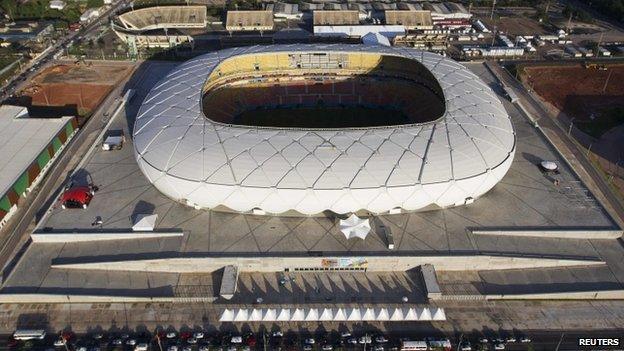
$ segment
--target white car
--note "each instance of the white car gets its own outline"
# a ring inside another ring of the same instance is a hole
[[[84,346],[79,346],[81,347],[77,347],[76,350],[77,351],[87,351],[87,348]]]
[[[194,337],[190,337],[192,338],[188,338],[187,341],[188,344],[195,344],[197,343],[197,339]]]
[[[362,344],[368,344],[372,343],[372,338],[369,336],[362,336],[361,338],[360,336],[359,343]]]
[[[376,337],[375,340],[376,343],[387,343],[388,341],[388,339],[382,335],[380,335]]]
[[[112,345],[114,345],[118,346],[123,344],[123,340],[119,338],[115,339],[114,338],[111,342]]]
[[[351,333],[347,331],[348,332],[342,332],[341,335],[342,338],[347,338],[351,336],[352,335]]]
[[[375,347],[374,345],[373,351],[384,351],[384,346],[380,345],[376,345]]]
[[[209,346],[205,345],[203,345],[199,347],[198,351],[209,351]]]
[[[204,337],[204,333],[202,332],[195,332],[193,335],[194,338],[197,339],[203,339]]]
[[[497,350],[505,350],[505,344],[501,343],[498,343],[494,345],[494,349]]]
[[[133,339],[131,338],[126,340],[126,345],[133,346],[135,346],[137,343],[136,339]]]
[[[306,351],[312,351],[312,345],[308,344],[307,344],[303,346],[303,350]]]
[[[236,344],[240,344],[244,341],[243,340],[242,336],[232,336],[230,340],[231,343]]]
[[[322,346],[322,351],[331,351],[333,350],[333,346],[330,344],[326,344]]]
[[[140,343],[135,346],[134,351],[147,351],[148,349],[148,344],[146,343]]]
[[[184,346],[182,349],[182,351],[192,351],[192,347],[190,346]]]
[[[532,341],[529,337],[523,336],[525,337],[521,337],[520,342],[523,343],[530,343]]]
[[[509,337],[507,337],[506,342],[509,343],[514,343],[518,340],[515,337],[511,336]]]
[[[178,351],[178,347],[175,345],[170,345],[167,349],[167,351]]]
[[[315,340],[312,338],[306,338],[304,341],[305,344],[311,345],[315,344]]]
[[[59,338],[55,340],[53,344],[56,347],[61,347],[65,345],[65,342],[63,338]]]
[[[490,341],[487,338],[483,337],[479,339],[479,342],[483,344],[486,344]]]
[[[465,341],[459,345],[459,349],[462,351],[472,351],[472,348],[470,343]]]
[[[351,337],[347,339],[347,343],[350,344],[357,344],[358,342],[357,338],[353,337]]]
[[[283,332],[279,331],[274,331],[272,334],[273,337],[283,337]]]
[[[167,332],[166,337],[168,339],[172,339],[176,337],[177,336],[176,332],[170,331],[171,332]]]

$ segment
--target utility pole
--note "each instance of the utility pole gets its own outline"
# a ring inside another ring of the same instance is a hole
[[[566,31],[569,35],[570,33],[570,27],[573,14],[573,13],[571,10],[570,13],[567,24],[566,29]]]
[[[598,57],[600,52],[599,49],[603,39],[604,32],[601,32],[597,45],[595,49],[595,56]]]
[[[492,5],[491,13],[490,17],[491,21],[493,19],[493,15],[496,3],[496,0],[493,0]]]
[[[606,89],[612,73],[614,71],[610,69],[604,85],[602,90],[603,94],[605,93]]]

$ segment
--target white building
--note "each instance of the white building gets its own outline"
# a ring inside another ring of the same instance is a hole
[[[65,2],[61,0],[51,0],[50,3],[49,7],[52,9],[63,10],[65,6]]]
[[[100,16],[100,9],[98,8],[90,8],[85,11],[80,17],[80,21],[83,22],[88,22]]]
[[[142,172],[155,187],[170,198],[196,208],[213,208],[223,206],[237,212],[280,213],[291,211],[311,215],[328,210],[337,213],[347,213],[364,210],[376,213],[465,205],[486,193],[501,180],[511,166],[516,148],[515,133],[509,116],[491,88],[477,76],[459,63],[436,54],[407,48],[360,45],[297,45],[239,47],[206,54],[187,61],[173,70],[150,91],[138,113],[134,127],[135,156]],[[222,81],[246,71],[252,76],[276,74],[302,75],[311,70],[325,74],[331,72],[346,77],[356,70],[369,73],[382,68],[385,77],[406,65],[410,67],[411,75],[439,93],[439,100],[426,102],[428,107],[442,106],[441,117],[420,123],[366,127],[331,129],[300,127],[285,128],[265,126],[260,128],[217,121],[220,109],[202,109],[202,91],[217,91]]]

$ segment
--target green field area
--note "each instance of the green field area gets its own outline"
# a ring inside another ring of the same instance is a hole
[[[268,108],[249,110],[242,113],[234,118],[233,124],[253,126],[270,127],[301,128],[346,128],[369,127],[409,124],[413,122],[399,110],[391,109],[372,108],[360,106],[356,107],[320,107],[286,108]]]

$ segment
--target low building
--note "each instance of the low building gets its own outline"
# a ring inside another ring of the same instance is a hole
[[[98,8],[90,8],[85,11],[80,17],[80,22],[88,22],[100,16],[100,9]]]
[[[406,30],[428,30],[433,29],[433,25],[430,11],[401,10],[389,10],[385,12],[385,25],[403,25]]]
[[[37,22],[23,21],[21,22],[16,22],[0,25],[0,39],[1,39],[7,42],[17,42],[33,40],[40,42],[53,31],[53,25],[49,22]]]
[[[273,13],[272,11],[252,11],[228,11],[226,21],[226,30],[231,31],[266,31],[273,30],[274,26]]]
[[[49,7],[52,9],[63,10],[65,6],[65,2],[61,0],[51,0],[50,3]]]
[[[299,9],[299,5],[297,4],[286,3],[280,2],[275,3],[270,3],[266,5],[266,10],[273,12],[274,18],[279,19],[298,19],[302,18],[303,14]]]
[[[314,27],[319,26],[335,26],[358,25],[359,23],[359,15],[358,11],[353,10],[333,11],[317,10],[313,12],[313,23]]]
[[[1,105],[0,110],[0,155],[0,227],[4,225],[17,208],[20,199],[26,196],[41,179],[60,152],[74,135],[78,127],[76,119],[72,117],[46,118],[31,118],[26,107],[6,105]]]
[[[378,33],[390,39],[400,35],[405,35],[405,27],[402,25],[336,25],[330,25],[326,26],[319,25],[314,27],[314,35],[321,37],[331,37],[354,38],[360,38],[370,33]]]

